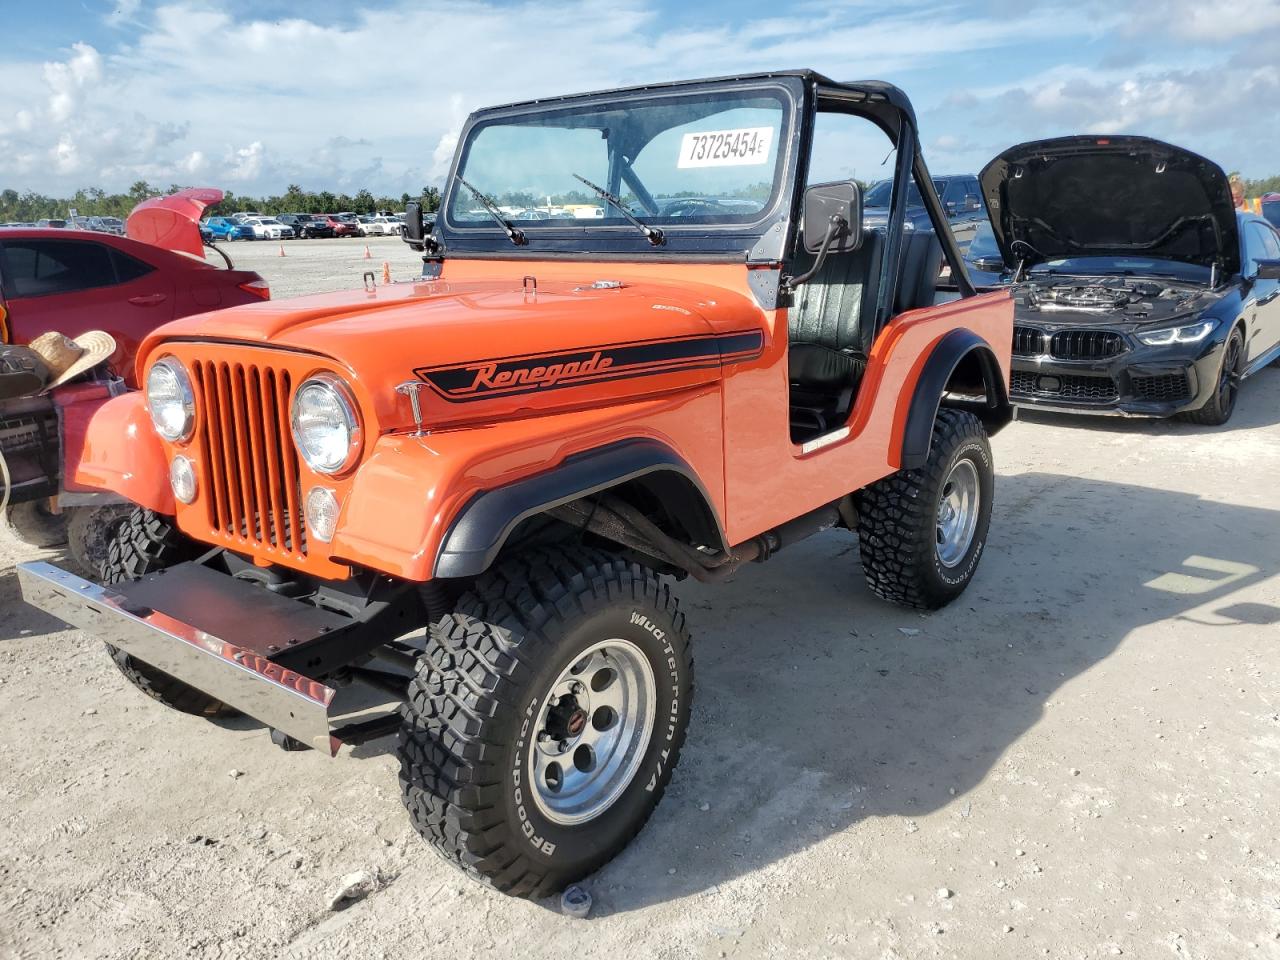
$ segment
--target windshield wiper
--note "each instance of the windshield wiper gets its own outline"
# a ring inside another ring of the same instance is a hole
[[[629,222],[642,232],[652,245],[656,246],[661,245],[665,242],[665,235],[661,229],[644,223],[627,210],[619,198],[574,172],[573,176],[592,190],[601,199],[606,201],[616,208]]]
[[[501,210],[494,201],[459,175],[455,174],[455,178],[469,190],[492,218],[503,230],[507,237],[514,245],[521,246],[526,245],[528,241],[523,231],[513,226],[502,214]]]

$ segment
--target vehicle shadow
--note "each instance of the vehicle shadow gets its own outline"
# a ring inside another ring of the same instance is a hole
[[[999,477],[999,503],[981,570],[968,592],[949,608],[926,616],[880,603],[864,588],[854,539],[835,531],[797,545],[764,567],[749,565],[730,584],[714,589],[683,583],[681,592],[694,636],[698,686],[690,737],[668,795],[636,842],[589,881],[601,916],[708,891],[777,862],[869,817],[919,817],[955,803],[987,776],[1004,752],[1035,725],[1060,687],[1109,656],[1134,628],[1176,617],[1203,624],[1207,643],[1218,624],[1280,622],[1280,606],[1224,598],[1280,570],[1280,512],[1216,503],[1191,495],[1043,473]],[[1117,536],[1117,531],[1166,530],[1165,536]]]
[[[0,566],[0,642],[25,638],[38,637],[68,629],[66,624],[41,610],[24,602],[16,571],[12,566]],[[65,546],[36,550],[21,543],[5,530],[0,530],[4,547],[22,551],[22,560],[40,559],[69,570],[77,569]]]

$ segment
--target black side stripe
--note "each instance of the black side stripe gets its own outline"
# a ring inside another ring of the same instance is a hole
[[[718,335],[710,335],[597,346],[569,353],[545,354],[487,360],[435,368],[416,368],[413,373],[444,399],[453,402],[466,402],[500,396],[510,396],[588,384],[655,375],[674,371],[701,369],[754,359],[763,353],[764,335],[759,329]]]

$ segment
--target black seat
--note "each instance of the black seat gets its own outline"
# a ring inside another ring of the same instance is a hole
[[[898,288],[894,310],[895,315],[905,311],[933,305],[942,261],[942,249],[940,240],[932,230],[919,230],[906,235],[902,258],[902,276]]]
[[[792,434],[798,438],[832,430],[848,412],[865,368],[874,330],[884,236],[876,231],[867,230],[857,251],[829,256],[816,276],[801,286],[789,314],[789,378],[792,389]],[[795,269],[798,274],[809,267],[799,262]]]

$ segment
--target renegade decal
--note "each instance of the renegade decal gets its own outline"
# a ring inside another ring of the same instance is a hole
[[[444,367],[415,369],[414,374],[447,401],[460,402],[657,374],[672,371],[698,369],[754,359],[763,352],[763,332],[754,330],[724,334],[592,347],[574,353],[542,354],[523,357],[484,360]]]

